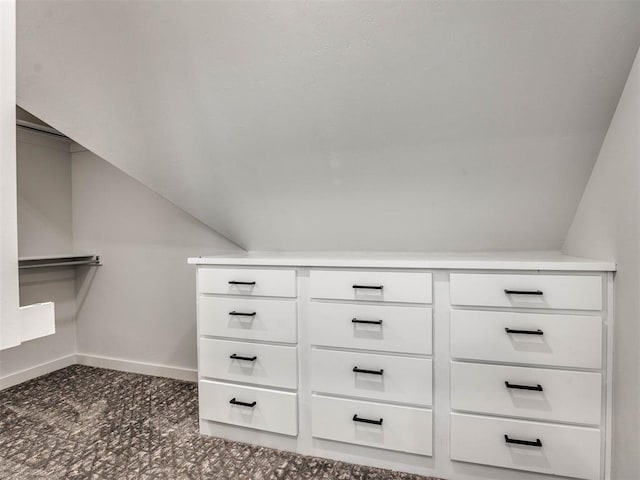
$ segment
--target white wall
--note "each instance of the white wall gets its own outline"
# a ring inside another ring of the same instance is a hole
[[[15,0],[0,1],[0,349],[19,344],[21,339],[18,311],[18,271],[16,267],[17,253],[16,188],[16,132],[15,128],[16,76],[16,23]]]
[[[103,256],[104,266],[80,272],[77,282],[77,297],[78,350],[80,354],[155,364],[182,369],[196,369],[195,298],[195,269],[186,263],[188,256],[240,251],[239,249],[204,225],[91,152],[80,151],[72,154],[73,213],[73,237],[76,251],[96,252]]]
[[[18,252],[20,256],[31,256],[72,253],[71,156],[69,149],[70,141],[19,129],[17,134],[17,172]],[[56,334],[24,343],[16,347],[0,352],[0,386],[12,382],[11,377],[23,371],[57,360],[73,356],[76,351],[75,308],[75,275],[73,269],[39,269],[20,271],[20,305],[49,301],[55,302],[56,320]]]
[[[143,2],[27,0],[18,3],[18,103],[227,237],[252,250],[445,250],[560,249],[608,126],[640,41],[640,2],[572,1],[340,2]]]
[[[640,53],[636,58],[590,179],[566,239],[564,250],[568,254],[616,261],[618,265],[615,282],[616,333],[614,343],[614,415],[613,478],[617,480],[635,480],[640,478],[640,339]]]
[[[45,134],[32,132],[18,128],[18,222],[19,256],[23,257],[54,254],[64,254],[73,253],[72,224],[72,213],[71,164],[70,141]]]
[[[56,333],[0,352],[0,388],[28,378],[33,372],[44,373],[43,365],[53,362],[53,369],[74,362],[79,351],[81,362],[96,362],[106,366],[103,358],[155,364],[178,369],[195,369],[195,270],[185,262],[188,256],[240,251],[239,249],[193,218],[92,153],[76,148],[73,154],[69,152],[69,141],[18,129],[17,151],[19,255],[24,256],[76,253],[101,253],[105,266],[98,268],[23,270],[20,275],[20,304],[54,301],[56,309]],[[127,369],[132,365],[110,365]]]

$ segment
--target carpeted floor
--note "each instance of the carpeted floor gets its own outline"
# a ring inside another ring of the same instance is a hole
[[[245,479],[250,480],[283,479],[365,479],[420,480],[418,476],[359,466],[201,436],[198,432],[197,401],[197,385],[192,383],[75,365],[0,392],[0,480],[108,479],[115,480]]]

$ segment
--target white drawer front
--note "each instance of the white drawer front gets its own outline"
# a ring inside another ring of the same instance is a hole
[[[602,359],[602,321],[600,316],[539,314],[461,310],[451,310],[451,354],[453,358],[458,358],[528,364],[590,368],[597,369],[601,367]],[[507,333],[506,329],[520,331],[543,331],[542,335],[515,333]]]
[[[450,275],[450,282],[451,304],[456,305],[563,309],[593,310],[600,310],[602,306],[602,278],[598,275],[548,275],[455,273]],[[508,292],[523,292],[521,293],[506,293]],[[541,292],[541,294],[532,294],[536,292]]]
[[[296,271],[292,269],[240,269],[228,268],[198,267],[198,285],[199,293],[235,295],[281,297],[296,297]]]
[[[281,392],[253,387],[239,386],[204,380],[200,380],[199,385],[199,409],[201,418],[213,421],[295,436],[298,432],[297,415],[297,393]],[[246,406],[230,403],[232,400],[236,402],[243,402],[254,406]]]
[[[290,343],[297,343],[297,322],[296,317],[297,304],[295,300],[286,300],[200,296],[198,300],[198,314],[199,330],[201,335]]]
[[[358,270],[354,271],[336,271],[312,270],[310,274],[311,292],[311,298],[327,299],[358,300],[420,303],[432,303],[432,277],[430,273],[414,272],[393,272]]]
[[[384,401],[391,401],[426,406],[432,405],[432,359],[413,358],[339,351],[320,350],[314,348],[312,352],[311,373],[312,390],[316,392],[358,397]]]
[[[428,354],[432,353],[432,310],[428,307],[420,307],[330,303],[312,301],[310,305],[310,338],[313,345],[407,353]],[[381,322],[383,323],[357,323],[362,321]]]
[[[502,419],[459,414],[451,414],[451,458],[455,460],[544,473],[593,480],[600,479],[600,431],[596,429]],[[505,434],[511,439],[535,442],[539,439],[542,447],[506,443]]]
[[[574,372],[545,369],[452,362],[451,379],[451,409],[515,417],[524,417],[534,419],[600,425],[601,417],[602,379],[599,373]],[[538,389],[532,390],[517,387],[525,387]]]
[[[297,347],[271,345],[223,340],[205,339],[200,339],[199,354],[199,371],[201,376],[209,377],[224,380],[293,389],[297,388]]]
[[[312,433],[314,437],[422,455],[432,455],[432,411],[418,408],[366,402],[313,395],[312,402]],[[380,425],[360,422],[354,420],[354,416],[361,420],[383,421]]]

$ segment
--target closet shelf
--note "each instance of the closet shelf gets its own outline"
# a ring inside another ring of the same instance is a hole
[[[19,269],[47,268],[60,267],[94,266],[102,266],[101,258],[99,255],[89,254],[84,255],[57,255],[45,256],[23,257],[19,258]]]

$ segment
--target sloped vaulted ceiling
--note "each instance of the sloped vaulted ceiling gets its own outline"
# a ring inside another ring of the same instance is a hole
[[[611,1],[283,2],[21,1],[18,5],[18,101],[21,106],[79,142],[245,248],[263,250],[456,250],[559,249],[585,186],[640,41],[640,3]]]

